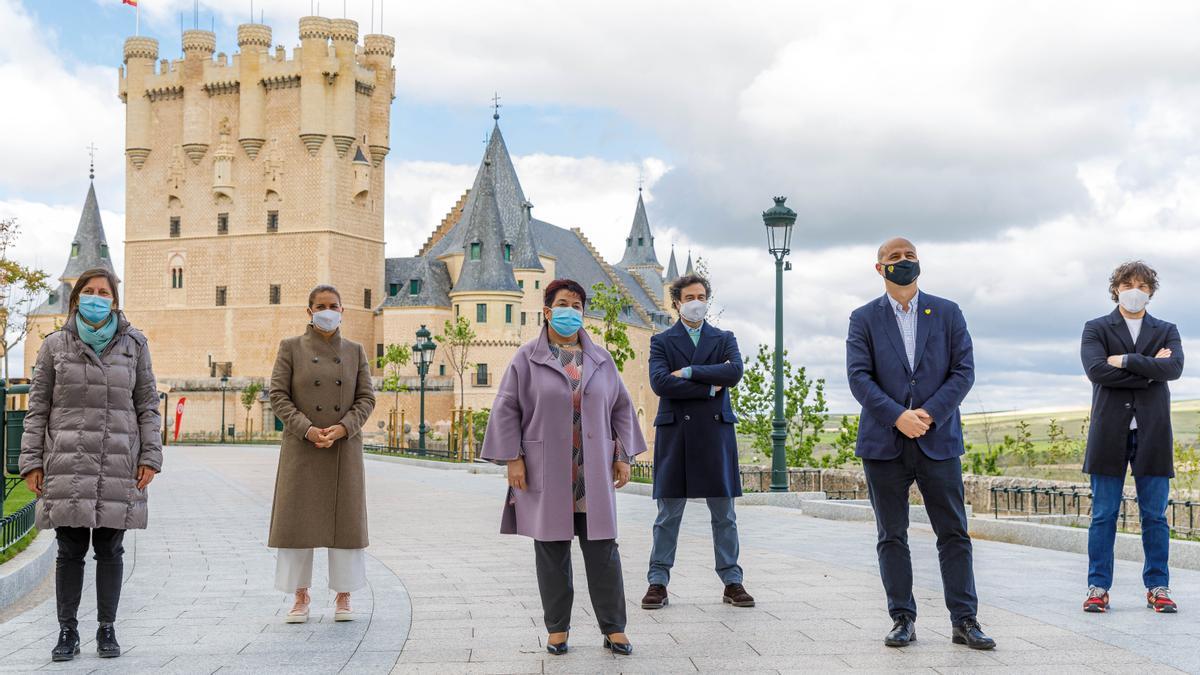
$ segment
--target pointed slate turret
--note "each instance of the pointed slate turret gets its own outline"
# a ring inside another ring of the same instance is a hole
[[[84,272],[93,268],[100,267],[114,271],[110,257],[94,187],[91,183],[89,189],[73,241],[67,266],[60,278],[64,281],[74,281]]]
[[[679,276],[676,258],[673,246],[672,247],[665,279],[667,283],[671,282],[680,277]]]
[[[691,253],[689,249],[686,265],[685,275],[695,275]]]
[[[530,214],[525,197],[497,121],[494,126],[488,145],[459,220],[459,225],[430,250],[435,257],[462,248],[466,228],[479,202],[486,175],[491,187],[505,237],[513,245],[512,264],[514,269],[544,270],[530,226]]]
[[[506,255],[506,247],[512,244],[505,236],[500,209],[491,176],[491,163],[485,159],[483,174],[476,200],[463,234],[462,246],[464,255],[461,271],[452,291],[454,294],[475,291],[503,291],[521,293],[520,288],[513,273],[514,265],[511,259],[515,257],[515,247]]]
[[[638,198],[635,213],[629,236],[627,237],[625,252],[618,266],[625,268],[647,265],[652,266],[659,266],[654,247],[654,239],[649,225],[641,190],[639,187]]]

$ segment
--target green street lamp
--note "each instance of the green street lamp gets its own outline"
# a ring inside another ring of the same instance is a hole
[[[767,231],[769,252],[774,256],[776,265],[776,294],[774,372],[774,416],[771,435],[772,443],[772,475],[770,488],[772,492],[787,492],[789,487],[786,453],[787,421],[784,416],[783,389],[783,283],[784,259],[790,251],[791,231],[798,214],[785,205],[786,197],[774,197],[774,206],[763,213],[762,218]]]
[[[221,401],[221,443],[224,444],[226,440],[226,421],[225,417],[226,407],[226,393],[229,380],[229,376],[223,375],[220,380],[222,396]]]
[[[426,455],[426,435],[428,429],[425,420],[425,382],[437,345],[431,339],[431,332],[423,324],[416,332],[417,341],[412,348],[416,358],[420,380],[420,403],[418,455]]]

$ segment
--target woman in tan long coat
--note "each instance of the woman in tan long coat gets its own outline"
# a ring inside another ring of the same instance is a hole
[[[339,331],[342,309],[340,294],[333,286],[321,285],[311,291],[307,310],[312,322],[303,335],[282,340],[272,375],[269,397],[275,415],[284,423],[268,546],[278,549],[275,588],[295,594],[295,603],[285,620],[289,623],[304,623],[308,620],[314,547],[328,548],[329,588],[336,592],[335,621],[353,620],[349,594],[365,586],[365,549],[368,545],[365,487],[361,430],[376,404],[368,362],[363,346],[342,337]]]

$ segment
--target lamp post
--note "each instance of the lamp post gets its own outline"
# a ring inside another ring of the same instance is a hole
[[[226,439],[226,422],[225,418],[226,406],[226,393],[229,377],[224,374],[220,379],[222,396],[221,399],[222,403],[221,408],[221,444],[225,443]]]
[[[416,332],[417,341],[412,348],[417,357],[418,370],[420,381],[420,408],[418,454],[422,455],[426,454],[426,440],[427,428],[425,420],[425,381],[437,344],[430,339],[431,334],[424,324]]]
[[[772,443],[772,476],[770,488],[772,492],[787,492],[789,487],[786,453],[787,421],[784,417],[783,388],[783,281],[784,259],[790,251],[790,237],[797,214],[785,205],[786,197],[774,197],[774,206],[761,214],[767,231],[769,251],[775,258],[776,272],[775,344],[774,359],[774,416],[771,435]]]

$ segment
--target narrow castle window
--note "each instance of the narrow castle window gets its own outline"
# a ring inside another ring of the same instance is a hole
[[[639,237],[638,240],[638,246],[641,247],[645,245],[644,242],[644,237]]]
[[[217,216],[217,233],[220,235],[228,234],[228,213],[219,213]]]
[[[481,363],[477,365],[475,382],[476,386],[488,386],[489,382],[488,375],[487,364]]]
[[[173,238],[180,237],[181,228],[180,217],[174,216],[170,217],[169,226],[169,236]]]
[[[279,216],[278,211],[268,211],[267,216],[267,227],[266,225],[267,232],[278,232]]]
[[[421,291],[421,279],[411,279],[409,289],[409,294],[413,296],[419,295]]]
[[[513,305],[509,304],[505,304],[505,323],[509,324],[513,324]]]
[[[100,246],[100,253],[101,257],[106,259],[109,258],[109,249],[107,244],[103,243]]]
[[[476,260],[480,260],[481,256],[481,242],[472,242],[470,245],[470,260],[474,261]]]
[[[439,367],[439,375],[441,376],[445,376],[446,374],[446,368],[445,364],[440,364]]]
[[[483,303],[476,304],[476,323],[487,323],[487,305]]]
[[[399,291],[399,283],[389,283],[388,290],[388,296],[396,296]]]
[[[508,243],[505,243],[503,253],[504,260],[507,262],[511,262],[512,258],[512,245]]]
[[[524,280],[518,280],[518,284],[519,288],[524,289]]]
[[[80,249],[80,246],[78,242],[74,242],[71,248],[71,252],[70,256],[73,258],[78,257]]]
[[[183,267],[173,267],[171,271],[172,276],[171,289],[179,289],[183,288]]]
[[[227,287],[223,286],[218,286],[216,289],[216,295],[215,302],[216,306],[226,306],[227,302]]]
[[[270,285],[269,290],[269,304],[275,305],[279,305],[281,301],[281,289],[280,285]]]
[[[364,308],[368,309],[372,309],[372,289],[364,289],[363,302]]]

